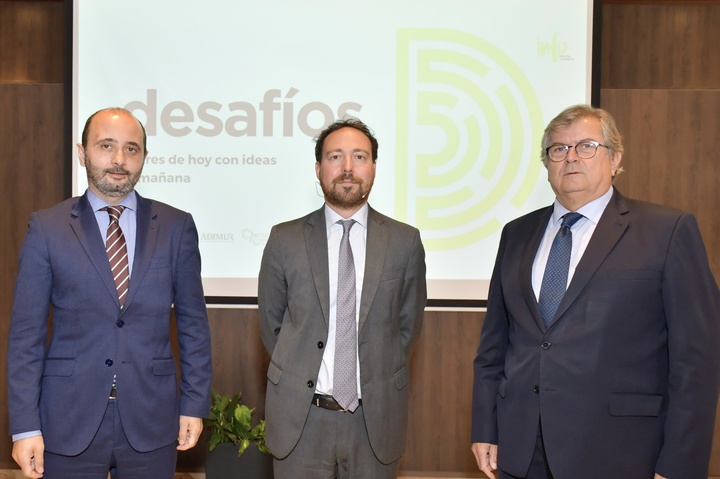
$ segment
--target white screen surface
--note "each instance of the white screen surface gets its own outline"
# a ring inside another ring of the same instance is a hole
[[[568,105],[591,102],[593,0],[534,0],[366,1],[292,0],[278,1],[214,0],[204,1],[74,0],[73,130],[78,140],[87,116],[110,105],[129,108],[147,127],[149,153],[137,191],[145,197],[162,201],[192,213],[199,230],[205,294],[211,297],[255,297],[263,247],[273,224],[305,215],[323,205],[315,175],[314,138],[325,125],[344,116],[358,117],[372,128],[379,142],[376,177],[369,204],[381,212],[420,228],[427,255],[429,298],[444,300],[485,299],[502,226],[514,218],[551,203],[554,198],[540,160],[540,139],[546,123]],[[73,194],[82,194],[88,182],[74,152]]]

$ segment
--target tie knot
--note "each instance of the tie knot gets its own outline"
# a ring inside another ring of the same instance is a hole
[[[565,214],[562,218],[562,226],[566,227],[570,230],[574,224],[584,216],[581,213],[573,212]]]
[[[125,208],[125,206],[119,205],[117,206],[109,206],[102,208],[104,210],[108,212],[111,221],[119,221],[119,219]]]
[[[341,223],[344,229],[344,230],[343,234],[347,234],[355,223],[356,223],[356,221],[352,219],[347,219],[349,220],[339,220],[338,223]]]

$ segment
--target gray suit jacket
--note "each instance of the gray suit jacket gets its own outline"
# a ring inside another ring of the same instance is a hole
[[[261,337],[272,358],[267,374],[266,419],[267,445],[276,457],[285,458],[298,442],[307,418],[328,334],[329,314],[329,282],[327,241],[324,207],[305,217],[275,226],[272,230],[264,252],[259,278],[258,297]],[[420,333],[426,299],[424,250],[417,229],[389,218],[369,208],[365,273],[360,305],[358,337],[363,412],[371,445],[380,462],[390,463],[398,459],[404,450],[407,425],[408,363],[412,348]]]
[[[472,441],[499,444],[499,467],[513,475],[524,476],[533,455],[539,421],[551,470],[556,479],[651,479],[655,471],[668,478],[698,479],[707,477],[719,385],[720,296],[710,268],[697,224],[690,213],[629,199],[615,191],[595,230],[551,325],[545,328],[532,287],[531,274],[533,262],[553,207],[537,210],[510,223],[504,228],[489,292],[488,307],[475,364],[472,429]]]

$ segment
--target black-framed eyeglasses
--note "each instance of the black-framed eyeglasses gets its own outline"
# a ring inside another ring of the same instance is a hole
[[[551,161],[556,162],[564,161],[567,157],[570,149],[574,148],[578,157],[582,159],[589,159],[594,157],[597,152],[598,147],[602,147],[610,149],[608,146],[598,143],[600,142],[589,140],[585,140],[573,146],[560,144],[552,145],[545,150],[547,156]]]

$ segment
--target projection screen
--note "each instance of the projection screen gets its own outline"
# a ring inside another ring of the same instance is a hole
[[[593,30],[599,11],[599,0],[433,0],[368,0],[361,2],[319,0],[208,0],[204,1],[73,0],[72,137],[78,141],[86,118],[98,109],[116,105],[130,110],[146,125],[149,152],[137,192],[190,212],[198,225],[205,291],[209,302],[252,302],[257,294],[257,275],[264,245],[272,225],[304,215],[324,204],[314,172],[314,137],[336,118],[357,117],[369,125],[378,139],[377,177],[369,201],[376,210],[420,228],[427,255],[429,297],[438,304],[484,303],[502,226],[513,218],[551,203],[554,198],[540,159],[540,140],[545,124],[568,105],[592,102],[595,85]],[[88,183],[73,146],[73,195],[82,194]]]

